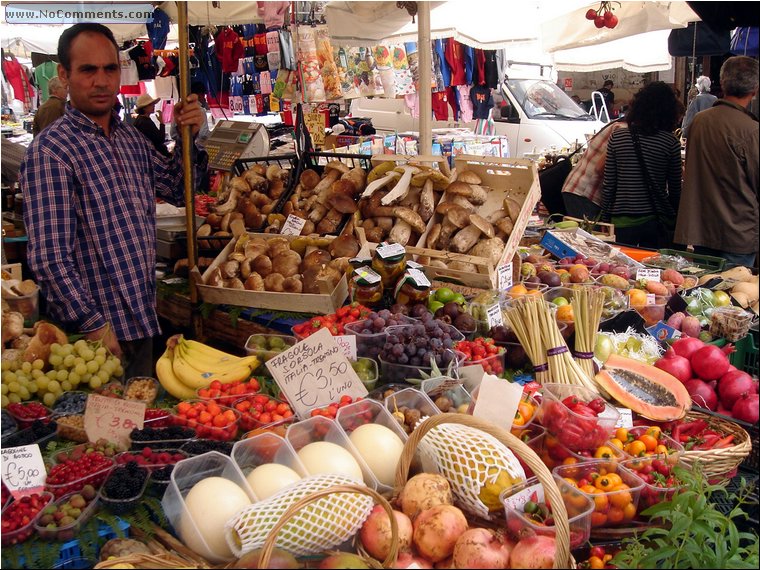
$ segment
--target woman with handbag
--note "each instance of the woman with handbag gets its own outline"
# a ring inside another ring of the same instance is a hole
[[[681,191],[682,172],[680,143],[673,133],[679,120],[677,99],[672,89],[663,82],[653,82],[641,89],[635,96],[625,119],[629,129],[619,129],[610,136],[604,174],[601,221],[615,224],[616,241],[629,246],[656,249],[672,247],[675,222]]]

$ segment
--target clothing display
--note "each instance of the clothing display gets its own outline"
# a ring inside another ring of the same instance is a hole
[[[14,55],[4,57],[2,64],[2,71],[8,81],[12,86],[14,98],[23,102],[25,111],[29,111],[33,109],[34,92],[29,79],[26,68],[18,61]]]
[[[494,104],[493,97],[491,93],[491,89],[483,85],[478,85],[471,88],[470,92],[470,96],[473,106],[473,117],[476,119],[488,119],[490,116],[490,111]]]
[[[130,50],[121,50],[119,54],[121,73],[121,79],[120,84],[122,89],[126,86],[136,86],[140,79],[139,76],[136,61],[130,56]]]
[[[451,83],[451,70],[448,62],[446,59],[446,44],[444,39],[436,39],[434,42],[434,48],[435,60],[437,63],[437,72],[440,71],[442,83],[440,85],[440,89],[435,90],[445,90]]]
[[[136,64],[139,80],[150,80],[155,78],[156,70],[152,60],[152,52],[153,50],[151,42],[142,41],[129,50],[129,56]]]
[[[284,25],[286,14],[290,5],[290,2],[280,1],[257,1],[257,7],[258,15],[263,18],[266,29],[269,30],[281,27]]]
[[[448,84],[450,86],[462,85],[466,83],[465,76],[464,45],[455,40],[450,38],[446,40],[445,49],[445,54],[446,60],[451,70],[451,78]]]
[[[470,85],[462,85],[456,87],[458,94],[458,99],[460,114],[460,120],[466,123],[472,121],[474,117],[474,109],[472,101],[470,97],[471,87]]]
[[[244,49],[239,37],[231,28],[225,27],[215,38],[216,56],[221,63],[223,73],[229,73],[237,71],[238,59],[244,56]]]
[[[48,100],[49,94],[48,86],[50,79],[57,77],[57,63],[53,61],[45,61],[35,67],[34,72],[35,83],[39,91],[40,99],[40,103],[44,103]]]
[[[167,38],[169,32],[170,22],[169,16],[164,11],[157,7],[154,9],[152,22],[147,22],[146,26],[148,34],[154,49],[164,49],[166,44]]]

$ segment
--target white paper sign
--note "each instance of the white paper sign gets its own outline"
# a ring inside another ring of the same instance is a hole
[[[655,294],[646,294],[646,305],[654,305],[656,302]]]
[[[14,498],[18,499],[23,496],[41,492],[44,488],[47,472],[38,444],[2,449],[2,480]]]
[[[497,326],[503,326],[503,318],[501,308],[499,304],[490,305],[486,310],[487,321],[490,329]]]
[[[321,329],[287,350],[278,354],[266,362],[266,366],[298,416],[303,420],[311,409],[326,406],[339,400],[342,396],[347,395],[353,398],[366,396],[368,392],[333,337],[327,329]]]
[[[640,280],[643,279],[649,281],[654,281],[661,282],[661,270],[654,268],[638,268],[636,275],[636,280]]]
[[[299,236],[305,224],[306,220],[297,216],[290,214],[287,218],[280,232],[281,235],[290,235]]]
[[[406,252],[405,247],[399,244],[395,243],[393,244],[386,244],[378,246],[376,249],[377,254],[382,258],[385,259],[405,254]]]
[[[497,268],[498,278],[498,284],[499,290],[505,290],[510,288],[513,284],[513,266],[512,262],[502,265]]]
[[[622,427],[628,429],[633,427],[633,423],[632,410],[627,408],[622,408],[618,407],[617,409],[620,413],[620,417],[616,423],[615,428],[619,428]]]
[[[484,375],[484,370],[481,364],[462,366],[459,370],[459,377],[462,381],[466,390],[471,393],[480,385]]]
[[[338,335],[333,337],[346,358],[352,361],[357,361],[357,350],[356,335]]]
[[[511,429],[518,406],[523,394],[522,386],[518,384],[509,382],[489,374],[485,374],[479,388],[478,395],[473,412],[473,416],[489,421],[507,430]]]

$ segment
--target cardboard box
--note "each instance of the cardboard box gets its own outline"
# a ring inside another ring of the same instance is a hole
[[[541,245],[548,251],[558,258],[571,257],[581,254],[588,258],[592,257],[600,262],[607,262],[618,265],[624,265],[634,268],[640,268],[645,266],[621,252],[620,249],[578,228],[563,230],[554,230],[546,231],[541,241]]]
[[[327,283],[320,283],[321,294],[292,293],[244,290],[205,285],[211,274],[219,265],[227,260],[228,256],[234,249],[237,238],[230,241],[227,245],[203,274],[203,283],[197,285],[201,299],[207,303],[223,305],[228,305],[313,314],[329,314],[341,307],[348,296],[347,280],[345,274],[332,290]],[[291,241],[301,236],[281,236],[277,234],[264,234],[248,233],[252,237],[260,237],[266,240],[284,237]],[[329,240],[334,238],[319,238]]]
[[[14,263],[2,265],[2,271],[8,273],[12,279],[22,280],[22,267],[21,263]]]

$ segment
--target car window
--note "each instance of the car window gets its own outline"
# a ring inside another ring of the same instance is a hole
[[[508,79],[505,86],[515,97],[529,118],[546,119],[574,119],[587,120],[591,117],[580,108],[556,85],[546,80],[524,79]]]

